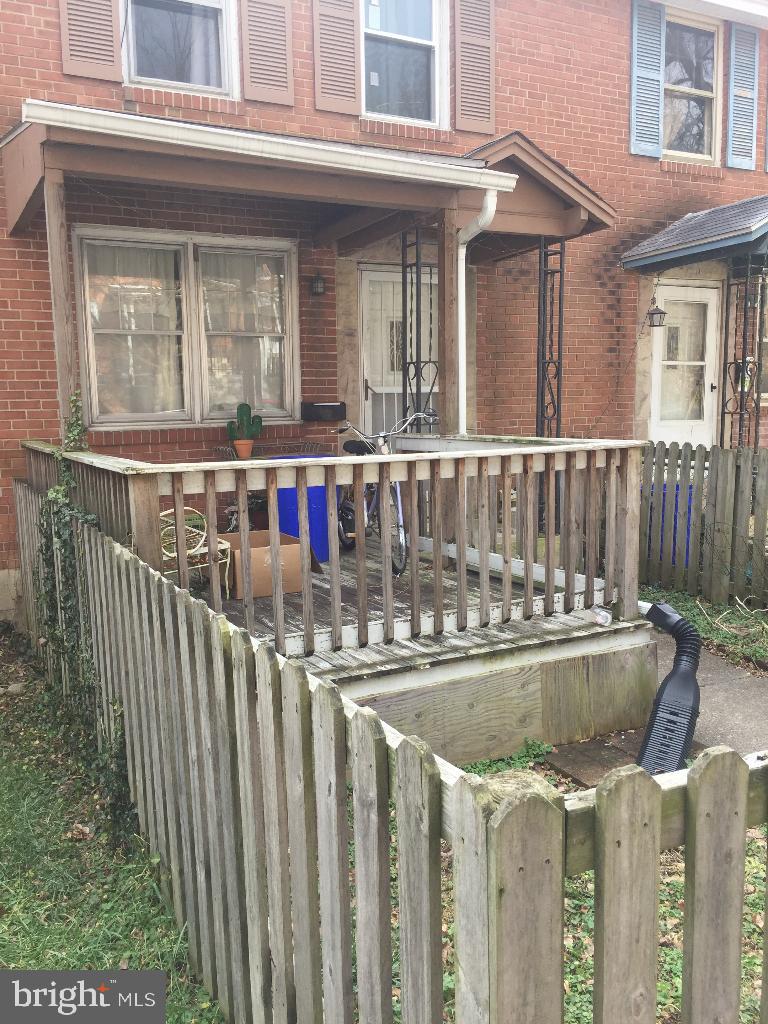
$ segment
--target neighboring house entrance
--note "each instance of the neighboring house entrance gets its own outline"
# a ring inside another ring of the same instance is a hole
[[[720,319],[720,289],[706,287],[664,286],[657,289],[657,301],[666,312],[664,327],[652,329],[653,343],[649,437],[655,441],[703,444],[709,448],[716,440],[718,403],[718,343]]]
[[[361,270],[361,334],[363,341],[363,411],[364,429],[370,433],[391,427],[403,416],[403,367],[404,363],[402,273],[401,268],[373,268]],[[438,302],[437,272],[434,268],[423,267],[421,278],[421,384],[422,406],[429,405],[439,410],[436,401],[437,386]],[[409,286],[408,307],[410,324],[409,343],[413,349],[415,331],[416,301],[415,288]],[[406,372],[415,373],[412,353],[405,355]]]

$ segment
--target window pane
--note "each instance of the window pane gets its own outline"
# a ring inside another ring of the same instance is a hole
[[[380,113],[429,121],[433,119],[432,100],[432,48],[370,37],[366,37],[365,43],[366,77],[366,111],[374,113]]]
[[[215,333],[243,332],[252,333],[285,333],[284,317],[285,264],[283,258],[245,252],[235,253],[202,250],[200,260],[203,289],[205,331]]]
[[[432,40],[432,0],[374,0],[370,2],[363,0],[365,8],[366,28],[427,40]]]
[[[238,403],[248,402],[256,412],[278,412],[285,409],[284,385],[284,347],[282,338],[274,336],[266,337],[213,335],[207,338],[208,357],[209,413],[233,418]]]
[[[94,337],[95,360],[99,413],[103,415],[145,416],[160,413],[184,412],[182,361],[182,338],[178,335],[114,335],[97,333]]]
[[[133,0],[133,24],[136,70],[137,76],[208,87],[223,88],[222,71],[219,9],[173,0]]]
[[[712,100],[679,95],[669,92],[665,94],[664,131],[664,149],[693,154],[711,155],[712,145]]]
[[[715,49],[715,33],[700,29],[667,21],[666,28],[666,53],[665,82],[669,84],[713,92]]]
[[[706,341],[707,305],[700,302],[668,301],[665,305],[667,316],[665,322],[665,359],[671,361],[694,362],[704,362]]]
[[[704,365],[666,364],[662,366],[660,416],[661,421],[676,420],[703,420]]]
[[[176,332],[182,330],[181,257],[179,249],[88,243],[86,248],[89,288],[89,311],[93,330],[135,330],[161,332]]]

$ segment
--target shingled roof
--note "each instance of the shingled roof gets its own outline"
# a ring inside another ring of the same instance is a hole
[[[692,262],[704,258],[718,258],[720,251],[755,242],[768,233],[768,195],[760,195],[739,202],[688,214],[656,234],[649,237],[623,255],[621,263],[625,270],[673,262]]]

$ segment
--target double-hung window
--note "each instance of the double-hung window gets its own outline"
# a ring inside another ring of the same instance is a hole
[[[128,0],[128,26],[130,31],[128,56],[130,80],[142,83],[172,84],[197,91],[231,92],[232,78],[233,47],[228,43],[231,37],[230,6],[233,0]]]
[[[439,0],[362,0],[364,16],[364,101],[366,114],[431,123],[438,122],[441,99],[439,95],[439,48],[438,44],[440,11]]]
[[[82,278],[82,324],[85,342],[84,369],[88,379],[88,405],[91,422],[115,425],[156,425],[160,423],[219,421],[231,418],[238,404],[245,401],[266,418],[288,418],[294,414],[297,343],[294,317],[295,245],[282,241],[224,240],[198,236],[169,237],[162,233],[121,232],[77,228]]]
[[[718,34],[715,28],[705,28],[667,18],[665,34],[664,106],[663,118],[664,150],[670,153],[712,159],[715,154],[716,120],[716,89],[719,76],[718,59]]]

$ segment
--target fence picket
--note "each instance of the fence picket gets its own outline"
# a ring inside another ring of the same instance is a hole
[[[757,471],[755,487],[752,556],[752,593],[757,606],[763,606],[766,599],[766,586],[768,582],[766,571],[766,528],[768,517],[768,448],[761,448],[757,456]]]
[[[663,496],[663,528],[661,566],[661,581],[663,586],[669,587],[673,578],[673,553],[675,549],[675,509],[678,481],[679,447],[678,442],[673,442],[668,446],[667,455],[667,465],[665,479],[665,488]]]
[[[744,598],[747,592],[750,563],[750,523],[752,511],[753,476],[753,452],[751,448],[740,448],[737,454],[738,462],[735,489],[733,517],[733,529],[730,562],[732,569],[734,594],[740,598]]]
[[[715,747],[704,752],[689,771],[686,807],[686,828],[683,963],[682,1024],[700,1024],[704,1021],[738,1024],[740,1005],[741,954],[746,828],[747,791],[749,776],[747,765],[739,755],[725,747]]]
[[[707,454],[706,448],[702,445],[698,445],[695,449],[691,501],[691,520],[689,554],[687,576],[687,590],[689,594],[694,595],[698,594],[700,579],[700,565],[702,553],[703,525],[703,511],[704,489]]]
[[[720,460],[722,449],[715,447],[710,450],[708,470],[705,485],[705,503],[703,511],[702,557],[702,566],[701,589],[703,595],[708,599],[712,600],[713,582],[713,567],[717,494],[718,488],[717,484]]]
[[[392,961],[390,888],[389,779],[387,743],[380,720],[370,708],[359,708],[349,723],[353,804],[356,895],[356,934],[357,978],[360,1024],[390,1024],[393,1018],[392,999]]]
[[[288,1024],[296,1019],[296,999],[291,922],[291,906],[289,864],[289,846],[282,711],[281,678],[276,655],[265,645],[260,645],[255,652],[255,659],[259,716],[259,735],[261,744],[264,786],[264,809],[271,953],[273,966],[273,1024]]]
[[[154,762],[148,716],[147,672],[144,643],[147,631],[142,620],[138,574],[139,562],[129,558],[126,567],[127,576],[130,593],[128,613],[131,618],[132,633],[136,640],[135,659],[133,680],[135,688],[141,743],[141,750],[144,767],[144,788],[146,827],[151,850],[158,851],[158,845],[155,791],[152,776],[151,767]]]
[[[628,1019],[637,1024],[654,1024],[656,1017],[656,979],[658,948],[659,850],[661,826],[661,790],[657,782],[635,764],[612,771],[598,784],[595,802],[595,863],[594,1024],[611,1024]]]
[[[720,451],[718,463],[712,553],[711,599],[713,603],[729,603],[732,562],[734,522],[733,523],[737,454],[736,450]]]
[[[490,1024],[561,1024],[563,1005],[563,934],[564,824],[563,797],[541,778],[521,776],[507,785],[505,797],[488,825],[488,878],[490,965]],[[525,956],[520,955],[520,936],[525,936]]]
[[[321,954],[317,923],[320,916],[318,880],[318,823],[315,805],[315,772],[313,762],[311,707],[306,671],[298,663],[288,662],[281,672],[281,688],[288,832],[290,851],[290,872],[294,962],[295,974],[302,979],[296,990],[296,1011],[298,1024],[322,1024],[322,1008]]]
[[[431,1024],[440,1024],[443,1009],[442,984],[440,874],[440,777],[434,757],[425,743],[414,737],[405,737],[396,749],[396,809],[400,926],[400,953],[403,1020]]]
[[[675,567],[674,574],[674,590],[683,592],[686,588],[686,576],[692,507],[689,503],[693,449],[690,442],[685,442],[681,448],[680,463],[678,501],[678,513],[674,552]]]
[[[258,725],[258,710],[256,694],[256,672],[253,646],[246,631],[233,631],[231,638],[231,647],[240,802],[242,827],[242,851],[253,1024],[269,1024],[272,998],[272,979],[269,943],[266,850],[263,798],[263,771]]]
[[[639,582],[644,583],[649,581],[649,571],[648,542],[652,502],[651,489],[653,484],[655,448],[652,442],[648,442],[643,449],[642,480],[640,514],[640,539]]]
[[[347,810],[346,737],[346,720],[339,690],[331,684],[321,680],[312,694],[312,731],[315,772],[323,784],[316,788],[318,839],[318,856],[323,974],[323,1006],[327,1019],[342,1024],[352,1024],[353,1016],[351,917],[349,845],[349,830]]]
[[[655,447],[653,486],[653,490],[651,498],[651,521],[650,530],[651,538],[648,559],[648,583],[659,583],[661,578],[662,516],[666,467],[666,443],[659,441]]]

